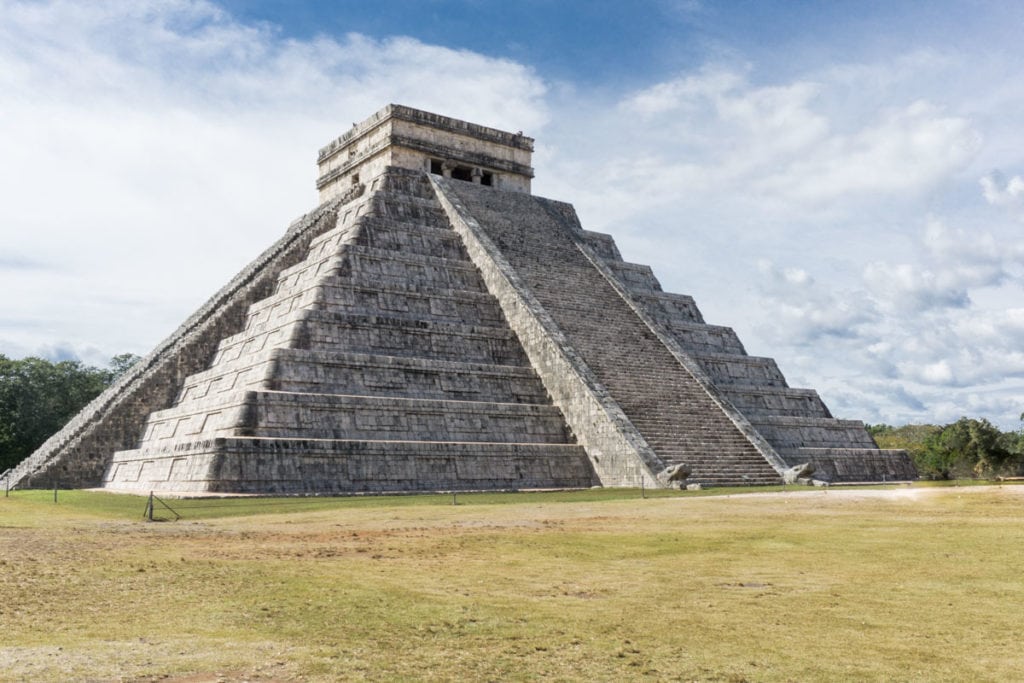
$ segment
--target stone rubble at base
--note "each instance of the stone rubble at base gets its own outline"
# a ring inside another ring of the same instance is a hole
[[[327,493],[677,485],[664,472],[687,470],[686,486],[781,484],[788,469],[808,464],[817,479],[831,482],[908,480],[917,476],[906,452],[879,450],[861,422],[834,419],[814,390],[789,388],[773,359],[748,356],[732,329],[706,324],[691,297],[663,292],[649,267],[623,262],[611,236],[584,230],[570,205],[530,195],[532,139],[392,104],[320,150],[318,187],[323,205],[300,220],[153,352],[15,470],[13,481],[22,486],[102,486],[123,491]]]

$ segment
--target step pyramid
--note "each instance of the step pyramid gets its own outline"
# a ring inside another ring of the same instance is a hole
[[[905,452],[879,450],[861,422],[834,419],[814,390],[789,388],[773,359],[748,356],[733,329],[706,324],[692,297],[664,292],[649,267],[623,261],[611,236],[584,230],[570,205],[530,194],[532,139],[392,104],[319,152],[321,207],[301,220],[160,346],[14,471],[20,485],[101,485],[117,490],[191,492],[330,493],[664,485],[665,469],[681,463],[701,485],[779,484],[786,469],[810,462],[827,482],[898,480],[917,476]]]

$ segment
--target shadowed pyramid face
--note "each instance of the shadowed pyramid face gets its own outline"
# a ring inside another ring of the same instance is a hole
[[[790,388],[772,358],[749,357],[731,328],[706,324],[692,297],[664,292],[648,266],[624,262],[610,236],[583,230],[571,205],[530,195],[532,139],[391,104],[320,151],[318,188],[326,202],[295,224],[132,371],[15,470],[15,482],[49,484],[57,472],[65,485],[105,485],[113,489],[186,492],[325,493],[585,487],[589,486],[746,485],[782,483],[783,472],[810,462],[816,477],[830,481],[899,480],[916,476],[906,452],[880,452],[860,422],[833,418],[814,390]]]

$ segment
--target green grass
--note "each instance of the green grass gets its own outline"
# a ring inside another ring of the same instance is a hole
[[[263,507],[248,499],[167,501],[173,504],[225,503],[175,523],[142,523],[145,498],[63,490],[54,506],[51,492],[16,492],[0,502],[0,680],[153,680],[162,676],[238,680],[434,679],[691,680],[744,681],[843,680],[1013,680],[1024,667],[1017,638],[1024,626],[1024,487],[915,487],[880,491],[800,490],[774,496],[667,494],[642,500],[638,491],[611,490],[487,495],[425,496],[302,499],[315,508]]]
[[[334,509],[467,505],[504,505],[508,504],[590,502],[628,499],[715,496],[743,493],[783,491],[784,486],[756,488],[717,488],[698,491],[679,491],[668,489],[653,489],[599,488],[582,490],[479,493],[331,496],[188,498],[182,499],[157,496],[153,518],[162,521],[175,520],[175,512],[184,520],[206,519],[290,512],[304,512]],[[143,519],[147,506],[147,496],[130,495],[78,490],[58,490],[55,504],[53,490],[18,490],[10,492],[7,512],[11,515],[20,514],[23,523],[38,522],[49,516],[60,518],[79,515],[125,520]]]

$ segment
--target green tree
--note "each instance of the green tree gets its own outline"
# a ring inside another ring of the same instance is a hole
[[[114,356],[110,362],[110,367],[112,374],[112,381],[116,381],[136,364],[142,357],[132,353],[125,353]]]
[[[868,429],[880,448],[906,450],[917,465],[920,473],[925,477],[921,462],[927,450],[928,439],[934,435],[942,431],[943,427],[932,424],[911,424],[898,427],[886,425],[869,425]]]
[[[1006,441],[1002,432],[988,421],[963,417],[957,422],[947,425],[927,439],[923,456],[917,465],[923,475],[941,478],[956,478],[978,476],[992,476],[1000,473],[1008,466],[1014,466],[1012,454],[1006,447]]]
[[[0,473],[18,463],[32,452],[110,384],[115,374],[110,370],[86,366],[79,361],[53,362],[38,358],[10,359],[0,353]]]

